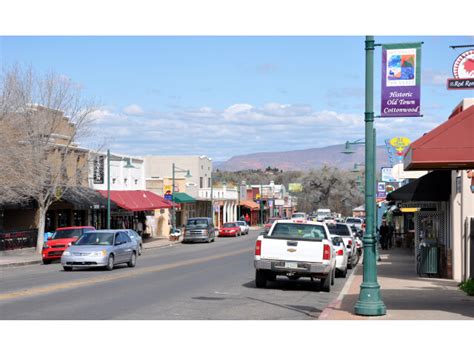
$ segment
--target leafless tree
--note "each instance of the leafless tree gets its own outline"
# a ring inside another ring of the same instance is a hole
[[[7,192],[0,197],[0,202],[20,202],[33,199],[37,205],[36,225],[38,230],[37,251],[41,252],[44,235],[46,212],[53,202],[57,200],[72,186],[87,186],[88,151],[79,147],[76,142],[90,132],[91,114],[95,109],[95,104],[82,98],[80,87],[64,76],[53,73],[39,75],[32,69],[15,66],[5,70],[0,80],[0,181]]]

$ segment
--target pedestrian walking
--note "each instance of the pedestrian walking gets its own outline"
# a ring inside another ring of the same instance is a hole
[[[386,220],[382,220],[382,224],[379,229],[380,239],[382,250],[386,250],[388,248],[388,244],[389,228],[386,222]]]
[[[248,225],[250,225],[250,217],[248,213],[245,215],[245,220]]]

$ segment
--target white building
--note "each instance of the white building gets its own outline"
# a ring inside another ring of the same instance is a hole
[[[238,220],[238,192],[237,188],[229,188],[225,185],[222,187],[212,188],[212,206],[214,222],[216,226],[220,227],[224,223],[236,221]],[[199,194],[198,199],[202,201],[211,201],[211,188],[199,189]]]
[[[114,153],[110,153],[110,190],[117,190],[121,191],[126,190],[145,190],[146,186],[145,181],[145,162],[143,158],[139,157],[135,157]],[[89,172],[89,187],[90,187],[96,190],[107,190],[107,174],[108,168],[107,157],[107,153],[91,153],[91,160]]]

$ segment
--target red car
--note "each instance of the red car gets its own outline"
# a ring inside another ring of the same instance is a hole
[[[57,228],[55,232],[50,239],[49,239],[44,243],[42,253],[42,259],[44,264],[50,264],[53,260],[60,259],[65,249],[69,247],[70,243],[77,241],[85,232],[95,230],[95,228],[91,226],[77,226],[75,227],[67,227]]]
[[[240,226],[236,223],[225,223],[220,229],[219,233],[219,237],[227,236],[230,237],[234,237],[241,236],[241,231]]]
[[[273,217],[268,220],[268,221],[264,226],[264,232],[266,235],[269,231],[274,222],[275,221],[280,219],[282,218],[273,218]]]

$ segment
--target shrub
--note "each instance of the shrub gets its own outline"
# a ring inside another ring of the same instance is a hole
[[[474,279],[470,279],[470,280],[463,282],[459,285],[459,288],[465,292],[470,296],[474,296]]]

